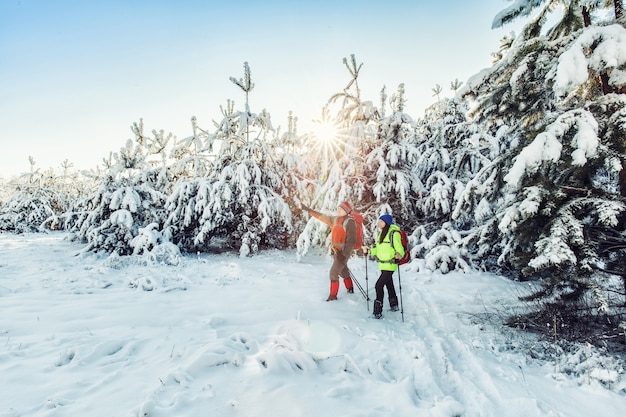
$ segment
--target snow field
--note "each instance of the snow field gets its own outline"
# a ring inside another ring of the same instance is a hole
[[[360,293],[346,294],[342,283],[338,301],[327,303],[329,257],[310,255],[298,263],[294,252],[269,251],[249,259],[224,254],[184,256],[179,267],[148,264],[122,257],[113,262],[97,255],[73,256],[81,247],[63,240],[63,233],[46,235],[0,235],[0,301],[3,313],[0,319],[0,370],[4,383],[0,395],[0,416],[250,416],[273,415],[308,416],[330,415],[353,416],[421,416],[444,417],[467,416],[555,416],[622,415],[626,407],[624,384],[609,391],[592,380],[586,385],[554,370],[554,365],[527,359],[518,340],[531,337],[500,329],[486,318],[494,304],[505,311],[516,307],[521,284],[488,274],[425,275],[408,272],[401,274],[405,320],[402,324],[399,312],[389,312],[386,298],[382,320],[373,320]],[[363,258],[349,261],[355,276],[366,286]],[[374,284],[378,274],[373,262],[368,267],[370,297],[374,299]]]

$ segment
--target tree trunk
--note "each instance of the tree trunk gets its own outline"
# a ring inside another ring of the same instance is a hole
[[[622,169],[619,174],[619,182],[620,194],[624,197],[626,197],[626,161],[622,161]],[[624,306],[626,306],[626,264],[623,265],[622,279],[624,290],[625,297],[624,300]],[[620,217],[620,224],[618,227],[618,231],[625,226],[623,224],[624,220],[624,212]]]
[[[584,27],[589,27],[591,24],[591,19],[589,9],[585,6],[583,6],[582,11],[582,15],[583,19]]]
[[[599,77],[603,94],[605,95],[610,93],[613,91],[609,84],[609,78],[607,73],[601,73]],[[591,18],[589,9],[585,5],[582,8],[582,15],[583,19],[584,27],[588,27],[591,26]],[[616,0],[616,3],[622,0]],[[593,50],[593,46],[591,49]]]
[[[619,182],[620,194],[624,197],[626,197],[626,161],[622,161],[622,169],[619,174],[618,181]]]
[[[619,21],[623,16],[623,0],[614,0],[614,5],[615,19]],[[626,86],[622,86],[619,90],[615,91],[622,94],[626,94]],[[625,278],[625,287],[626,285],[626,276]]]
[[[626,294],[626,274],[625,272],[622,276],[623,283],[624,289],[624,294]],[[626,295],[624,298],[624,306],[626,306]]]
[[[609,84],[609,78],[608,73],[604,72],[600,74],[600,82],[601,80],[602,91],[604,95],[609,94],[614,92],[614,90]]]

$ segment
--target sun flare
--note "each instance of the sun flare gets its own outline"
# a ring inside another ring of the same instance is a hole
[[[322,120],[324,121],[317,121],[313,127],[311,133],[315,142],[319,157],[327,164],[336,159],[341,153],[341,135],[339,127],[330,121]]]
[[[333,124],[329,122],[318,122],[313,127],[312,132],[316,139],[320,144],[329,144],[334,142],[338,139],[339,131],[337,127]]]

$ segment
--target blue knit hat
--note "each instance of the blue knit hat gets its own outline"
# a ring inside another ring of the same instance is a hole
[[[379,219],[384,221],[387,225],[391,225],[393,222],[392,216],[389,214],[384,214],[380,216]]]

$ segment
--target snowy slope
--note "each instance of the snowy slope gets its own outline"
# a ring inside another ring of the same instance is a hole
[[[294,252],[267,252],[252,258],[206,254],[184,257],[178,266],[144,265],[128,259],[108,259],[91,254],[81,257],[74,256],[82,247],[63,240],[64,234],[0,236],[0,376],[0,416],[395,416],[464,416],[533,417],[618,416],[626,413],[626,382],[617,363],[589,352],[588,356],[533,358],[525,354],[535,346],[531,336],[502,328],[498,320],[506,312],[521,308],[517,299],[525,285],[487,274],[420,275],[406,271],[401,277],[404,313],[384,311],[384,320],[372,319],[361,293],[347,294],[342,286],[338,301],[327,303],[329,258],[311,255],[298,264]],[[375,264],[370,262],[366,282],[364,259],[351,259],[353,272],[374,298]]]

